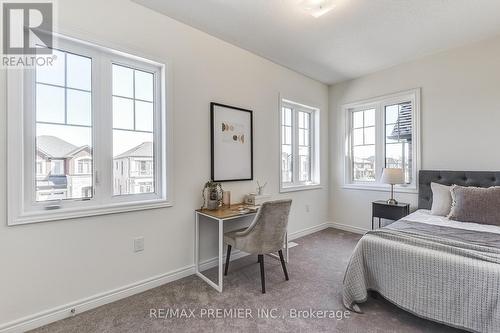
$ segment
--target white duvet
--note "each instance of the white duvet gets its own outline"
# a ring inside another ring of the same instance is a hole
[[[453,228],[469,230],[476,231],[487,232],[500,234],[500,226],[488,225],[475,223],[454,221],[447,218],[447,217],[432,215],[429,210],[420,209],[403,218],[404,220],[412,222],[425,223],[429,224],[440,225]]]

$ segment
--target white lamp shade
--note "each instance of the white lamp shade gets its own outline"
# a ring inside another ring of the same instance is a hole
[[[384,168],[383,171],[381,179],[382,184],[383,183],[395,185],[393,184],[403,184],[405,181],[404,176],[403,169],[397,168]]]

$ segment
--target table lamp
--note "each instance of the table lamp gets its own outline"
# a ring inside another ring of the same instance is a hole
[[[387,202],[388,204],[395,205],[399,203],[394,199],[394,185],[399,184],[403,184],[405,180],[404,177],[403,169],[397,168],[384,168],[382,173],[381,182],[386,184],[390,184],[391,186],[391,197]]]

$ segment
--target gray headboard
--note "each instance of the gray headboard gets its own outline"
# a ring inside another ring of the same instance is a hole
[[[500,172],[472,171],[445,171],[421,170],[419,173],[419,192],[418,209],[431,209],[432,203],[432,192],[430,186],[431,182],[447,185],[452,185],[454,184],[464,186],[488,187],[493,186],[500,186]]]

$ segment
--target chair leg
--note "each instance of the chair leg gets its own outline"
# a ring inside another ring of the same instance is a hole
[[[286,263],[285,263],[283,255],[282,250],[280,250],[278,251],[282,267],[284,272],[285,278],[288,282],[289,279],[288,272],[287,273]]]
[[[264,264],[264,256],[261,254],[258,255],[260,265],[261,279],[262,288],[262,292],[263,294],[266,293],[265,288],[265,281]]]
[[[224,274],[226,276],[228,272],[228,270],[230,259],[231,249],[231,245],[228,245],[227,248],[226,262]]]

